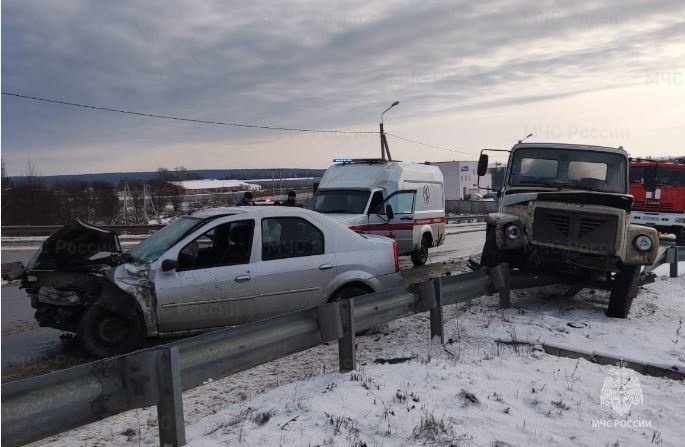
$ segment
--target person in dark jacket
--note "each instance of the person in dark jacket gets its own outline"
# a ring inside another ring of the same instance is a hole
[[[248,191],[246,191],[242,199],[235,204],[235,206],[239,207],[244,206],[253,206],[254,204],[252,201],[253,197],[252,193]]]
[[[295,191],[292,190],[288,192],[287,199],[286,201],[282,203],[283,206],[294,207],[299,207],[299,206],[296,202],[296,195]]]

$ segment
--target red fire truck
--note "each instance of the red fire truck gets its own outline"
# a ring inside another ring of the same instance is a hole
[[[630,192],[634,197],[632,216],[632,223],[652,226],[662,233],[671,233],[676,235],[678,245],[685,245],[685,158],[674,160],[662,161],[647,159],[631,159],[629,174],[630,180]]]

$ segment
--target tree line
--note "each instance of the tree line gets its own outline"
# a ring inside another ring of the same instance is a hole
[[[2,164],[2,225],[45,225],[64,224],[76,218],[97,225],[103,225],[119,223],[146,223],[145,216],[150,219],[159,215],[176,215],[181,213],[182,190],[169,182],[200,178],[181,167],[173,169],[159,168],[153,176],[146,181],[123,181],[116,185],[102,181],[84,181],[76,180],[62,181],[48,186],[33,163],[28,161],[23,177],[10,179],[6,174],[4,162]],[[157,214],[153,213],[153,204]],[[145,193],[147,183],[147,198]]]

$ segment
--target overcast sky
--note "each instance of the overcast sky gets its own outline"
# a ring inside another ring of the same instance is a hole
[[[495,2],[353,1],[252,2],[153,0],[89,1],[2,0],[2,91],[115,108],[207,120],[328,129],[376,130],[380,112],[396,99],[402,103],[385,116],[386,130],[403,137],[467,153],[437,150],[392,138],[388,139],[394,158],[413,161],[475,159],[480,147],[508,147],[532,131],[532,140],[623,146],[634,156],[685,154],[685,2],[681,0],[624,0],[593,2],[500,0]],[[334,156],[378,156],[378,135],[317,135],[230,128],[162,120],[72,108],[2,96],[2,156],[10,175],[22,175],[29,158],[42,174],[156,170],[157,166],[197,168],[282,167],[326,167]]]

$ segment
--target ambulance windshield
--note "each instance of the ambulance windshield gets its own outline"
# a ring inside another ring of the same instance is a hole
[[[370,191],[356,190],[318,190],[314,195],[312,199],[307,206],[308,209],[323,213],[359,214],[363,214],[369,201]]]

